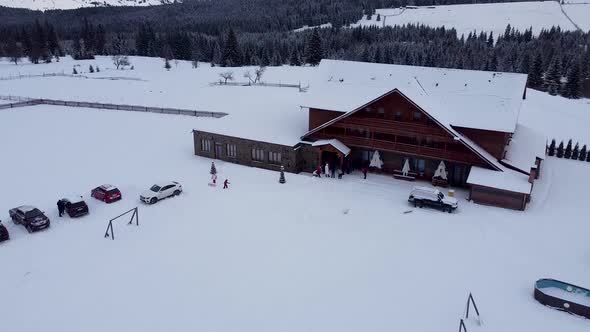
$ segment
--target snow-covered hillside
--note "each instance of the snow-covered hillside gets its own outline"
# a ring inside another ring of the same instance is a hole
[[[219,179],[230,179],[230,190],[208,187],[211,160],[194,156],[192,129],[217,119],[40,105],[0,111],[0,148],[3,158],[0,181],[7,190],[0,191],[0,216],[13,238],[0,244],[0,311],[2,328],[11,332],[56,331],[178,331],[261,332],[456,331],[469,293],[473,293],[485,325],[480,326],[472,319],[467,322],[469,332],[557,331],[580,332],[588,330],[588,321],[543,306],[533,299],[533,282],[546,276],[590,288],[587,235],[590,230],[583,198],[590,184],[587,175],[590,163],[550,158],[543,163],[541,178],[535,182],[532,202],[525,213],[469,203],[465,190],[457,190],[460,207],[454,215],[430,209],[415,209],[408,204],[407,195],[414,184],[372,174],[364,181],[359,174],[345,175],[343,179],[314,179],[308,174],[286,174],[287,184],[278,184],[279,173],[216,161]],[[233,114],[253,112],[260,107],[285,107],[301,94],[292,88],[210,86],[211,82],[219,79],[218,72],[232,70],[239,80],[248,68],[213,68],[204,64],[193,70],[189,62],[172,63],[172,69],[166,72],[160,59],[130,58],[136,70],[115,71],[108,57],[78,62],[65,57],[59,63],[17,66],[0,60],[0,75],[71,71],[73,65],[90,78],[62,77],[28,78],[0,82],[0,93],[200,108],[220,108]],[[529,90],[520,121],[549,135],[560,132],[584,139],[590,112],[582,112],[585,101],[573,101]],[[33,204],[44,210],[53,221],[50,229],[33,235],[8,221],[8,209],[23,204]],[[138,194],[161,179],[182,182],[184,194],[149,207],[139,203]],[[76,220],[58,217],[55,202],[63,196],[83,195],[91,208],[88,216]],[[268,67],[265,81],[306,82],[316,68]],[[88,197],[90,188],[103,183],[115,184],[123,191],[123,201],[107,205]],[[116,241],[102,238],[109,219],[139,205],[140,226],[127,226],[123,220],[115,224]],[[101,73],[86,73],[89,64],[101,67]],[[268,131],[267,124],[260,120],[260,131]]]
[[[434,27],[456,28],[459,36],[475,31],[493,32],[495,36],[503,34],[508,24],[521,31],[533,27],[533,34],[537,34],[543,29],[548,29],[554,26],[559,26],[563,30],[575,30],[576,27],[561,10],[559,3],[554,1],[540,2],[497,3],[417,7],[389,9],[378,9],[377,13],[382,17],[378,22],[376,14],[368,21],[366,16],[354,26],[362,25],[391,26],[409,24],[422,24]],[[590,30],[590,4],[567,4],[562,7],[570,15],[572,20],[582,29]]]
[[[74,9],[84,7],[109,6],[143,6],[158,5],[175,2],[172,0],[0,0],[0,6],[19,8],[24,8],[36,10],[69,9]]]

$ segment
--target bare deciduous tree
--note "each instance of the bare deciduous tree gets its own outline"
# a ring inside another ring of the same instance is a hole
[[[243,73],[243,77],[248,79],[250,85],[251,84],[253,83],[252,76],[252,75],[250,71],[246,71]]]
[[[255,78],[254,83],[260,83],[262,77],[266,69],[266,67],[265,66],[261,66],[256,69],[255,70]]]
[[[220,77],[224,79],[224,84],[227,84],[228,79],[230,81],[234,79],[232,70],[227,72],[223,72],[219,74]]]
[[[112,60],[117,69],[123,69],[131,64],[129,60],[128,56],[120,55],[115,55],[111,57]]]

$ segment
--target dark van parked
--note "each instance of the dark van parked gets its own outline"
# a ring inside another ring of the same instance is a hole
[[[12,220],[16,224],[21,224],[26,228],[29,233],[47,228],[50,226],[50,221],[48,217],[44,213],[38,209],[32,206],[23,205],[9,210],[9,214]]]

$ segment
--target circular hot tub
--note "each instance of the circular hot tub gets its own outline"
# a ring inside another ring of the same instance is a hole
[[[552,279],[541,279],[535,282],[534,296],[537,301],[547,306],[573,314],[585,317],[590,319],[590,290],[564,282]]]

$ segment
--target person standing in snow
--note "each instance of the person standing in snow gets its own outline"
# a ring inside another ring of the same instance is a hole
[[[365,166],[364,166],[361,171],[362,171],[364,178],[365,180],[367,177],[368,168]]]
[[[65,205],[63,201],[61,199],[57,201],[57,205],[59,214],[59,217],[62,217],[64,213],[65,209]]]
[[[330,168],[331,168],[331,178],[335,178],[335,173],[336,171],[335,166],[333,163]]]
[[[318,165],[316,169],[313,173],[313,176],[316,177],[320,178],[321,177],[322,169],[321,171],[321,166]]]
[[[328,178],[330,177],[330,168],[328,163],[326,161],[325,168],[325,177]]]
[[[338,170],[338,179],[342,179],[344,173],[342,169],[340,167]]]
[[[228,180],[229,179],[225,179],[223,189],[228,189],[228,185],[230,184]]]
[[[218,175],[214,174],[212,176],[212,184],[215,185],[216,185],[217,176]]]

